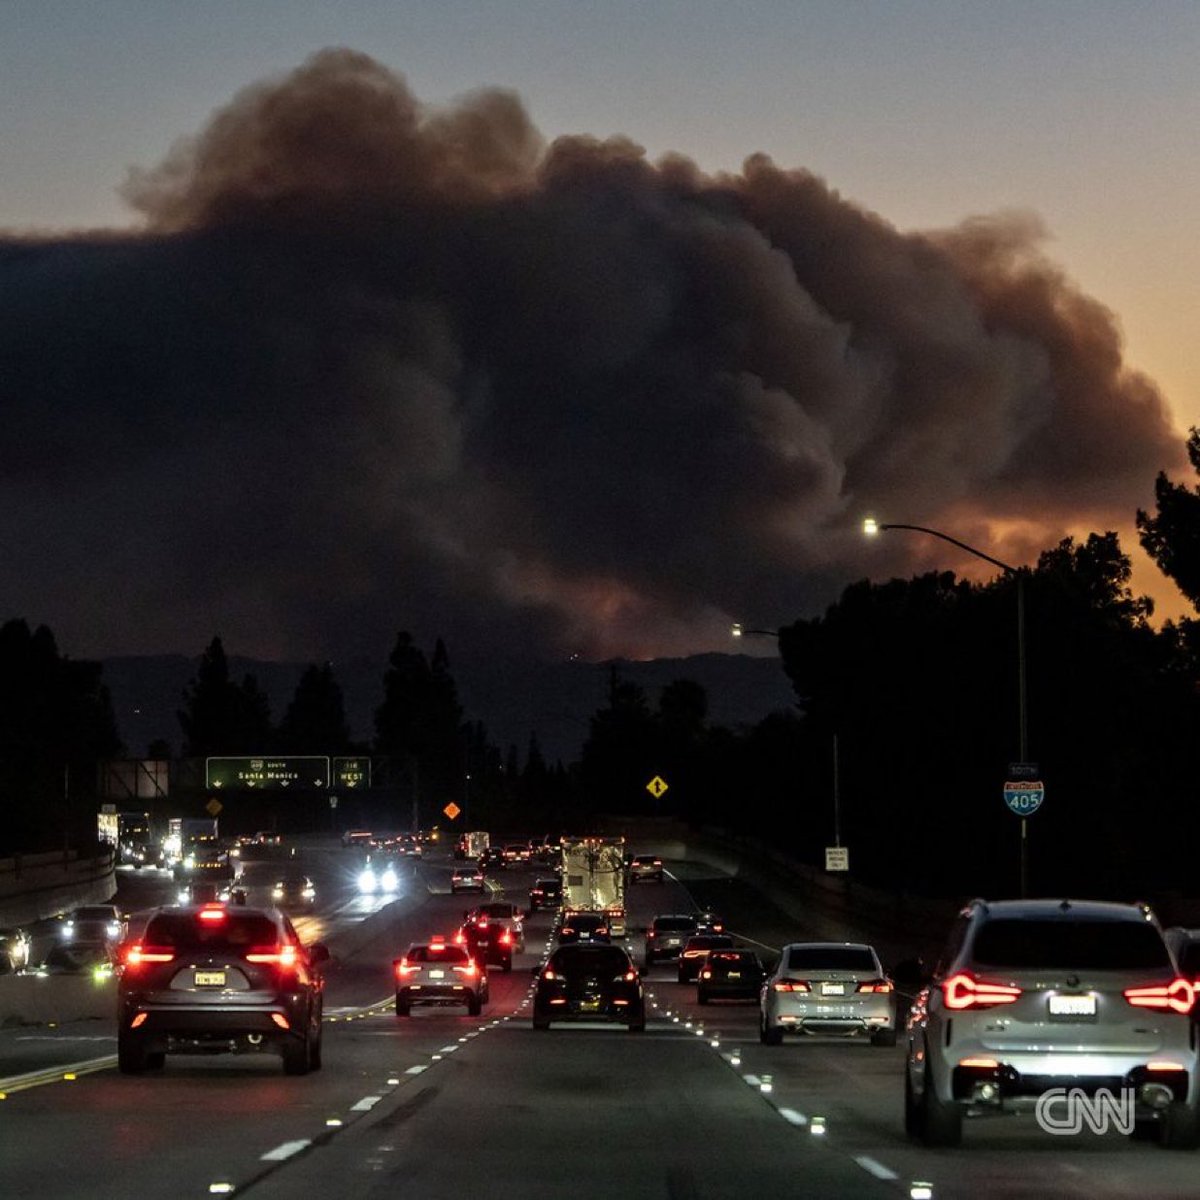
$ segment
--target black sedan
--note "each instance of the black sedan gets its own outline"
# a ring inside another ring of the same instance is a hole
[[[707,1004],[712,999],[746,999],[757,1001],[765,978],[765,970],[759,958],[752,950],[710,950],[702,963],[697,981],[697,999],[699,1004]]]
[[[534,1030],[547,1030],[552,1021],[584,1020],[607,1021],[625,1024],[632,1033],[645,1030],[645,1008],[642,981],[628,954],[623,948],[609,944],[572,944],[558,947],[537,978],[532,1022]]]

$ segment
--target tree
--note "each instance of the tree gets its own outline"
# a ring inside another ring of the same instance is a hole
[[[432,665],[414,644],[410,633],[399,632],[384,678],[384,700],[375,713],[376,752],[390,756],[409,777],[415,803],[418,793],[451,799],[461,795],[461,776],[464,771],[461,709],[449,667],[449,657],[441,638],[436,642]]]
[[[258,686],[255,676],[247,675],[239,686],[230,680],[228,664],[221,639],[215,636],[202,655],[195,675],[184,692],[185,707],[177,714],[184,736],[184,757],[263,754],[269,746],[272,737],[268,699]]]
[[[98,763],[123,752],[108,691],[103,684],[100,663],[72,660],[59,654],[53,633],[43,625],[32,631],[24,620],[10,620],[0,627],[0,806],[0,846],[4,850],[49,849],[69,838],[94,837]]]
[[[1155,485],[1157,515],[1152,516],[1139,508],[1136,519],[1142,546],[1193,605],[1200,609],[1200,487],[1190,489],[1184,485],[1171,483],[1164,472],[1159,472]],[[1187,443],[1187,453],[1193,468],[1200,474],[1200,428],[1191,427]]]
[[[330,663],[319,666],[312,664],[303,673],[278,729],[276,743],[282,753],[299,755],[308,754],[338,755],[348,752],[351,740],[346,718],[342,691],[335,678]]]

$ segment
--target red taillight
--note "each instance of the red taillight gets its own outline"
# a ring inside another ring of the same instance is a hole
[[[708,979],[712,978],[712,974],[711,970],[705,969],[701,971],[700,976],[703,979]]]
[[[140,944],[133,944],[127,952],[125,962],[127,966],[134,967],[151,963],[166,963],[174,960],[174,951],[166,947],[145,947]]]
[[[275,947],[257,947],[246,953],[247,962],[258,964],[274,964],[286,969],[294,967],[297,961],[297,950],[295,944],[286,943]]]
[[[786,993],[790,992],[801,993],[806,993],[810,991],[808,983],[803,981],[791,980],[779,980],[773,986],[775,991]]]
[[[596,935],[599,936],[607,935],[609,931],[607,926],[597,926],[597,928],[595,931]]]
[[[455,971],[468,977],[474,977],[477,973],[477,968],[473,961],[465,965],[458,964],[453,967]]]
[[[636,971],[630,970],[620,976],[615,977],[614,982],[636,982],[638,977]]]
[[[510,945],[512,942],[512,938],[511,934],[508,930],[504,930],[501,934],[499,940],[502,945]]]
[[[488,925],[488,917],[479,917],[476,923],[479,928],[486,928]]]
[[[688,958],[702,957],[708,952],[701,950],[685,950],[683,957]]]
[[[455,943],[460,945],[465,944],[466,938],[464,933],[460,931],[455,936]]]
[[[217,922],[225,920],[227,915],[225,908],[220,903],[209,903],[197,913],[199,919],[209,922]]]
[[[1192,1009],[1195,998],[1194,986],[1181,976],[1166,984],[1124,989],[1124,998],[1133,1006],[1169,1010],[1182,1014],[1188,1014]]]
[[[416,972],[420,969],[417,965],[408,963],[406,959],[401,959],[394,963],[396,978],[401,979]]]
[[[1017,1000],[1022,993],[1019,987],[980,981],[965,973],[959,973],[942,982],[946,1008],[953,1010],[962,1010],[1008,1004]]]
[[[552,969],[548,968],[543,973],[542,977],[544,980],[553,981],[559,978]]]
[[[885,994],[889,993],[893,990],[893,986],[891,982],[887,980],[875,980],[858,984],[857,989],[858,993],[866,993]]]

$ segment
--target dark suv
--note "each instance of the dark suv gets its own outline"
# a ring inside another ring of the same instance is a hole
[[[504,922],[485,920],[469,919],[463,923],[455,937],[455,943],[465,948],[472,959],[485,967],[489,965],[497,965],[505,972],[510,972],[516,943],[513,932]]]
[[[538,877],[530,890],[529,909],[530,914],[537,912],[539,908],[557,908],[561,904],[562,896],[562,878],[556,877]]]
[[[644,961],[647,969],[660,959],[679,957],[685,944],[697,931],[697,919],[690,915],[668,914],[655,917],[646,934]]]
[[[552,1020],[605,1020],[623,1023],[634,1033],[645,1030],[644,988],[628,954],[623,948],[609,944],[572,944],[558,947],[538,976],[534,999],[532,1024],[535,1031],[548,1029]]]
[[[285,1074],[300,1075],[320,1067],[323,989],[319,965],[330,957],[321,943],[305,948],[287,917],[275,909],[230,908],[220,903],[158,910],[151,916],[140,940],[122,946],[118,1000],[118,1067],[127,1075],[162,1066],[167,1053],[275,1052],[282,1057]]]

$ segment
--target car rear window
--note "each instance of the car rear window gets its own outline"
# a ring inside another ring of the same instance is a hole
[[[710,962],[728,965],[744,965],[753,964],[756,956],[751,952],[725,951],[713,951],[710,956]]]
[[[659,932],[694,932],[697,923],[693,918],[685,917],[661,917],[655,919],[653,925],[654,929]]]
[[[1063,968],[1068,969],[1115,970],[1169,968],[1169,955],[1161,934],[1153,925],[1140,921],[1125,921],[1073,919],[994,919],[986,922],[976,933],[972,958],[981,965],[1021,969]]]
[[[408,952],[406,957],[410,963],[436,962],[455,963],[466,962],[469,956],[461,946],[447,944],[442,946],[414,946]]]
[[[822,946],[792,948],[788,953],[787,970],[842,970],[854,972],[864,971],[869,972],[876,971],[877,967],[872,952],[862,947]]]
[[[276,944],[280,939],[280,930],[270,918],[262,914],[227,911],[223,920],[202,920],[197,916],[189,914],[160,914],[152,917],[147,926],[143,940],[146,944],[178,947],[182,949],[236,948]]]
[[[609,973],[613,976],[624,973],[631,968],[631,963],[626,953],[620,947],[606,946],[573,946],[559,947],[552,956],[549,966],[556,971],[561,971],[567,974],[583,971],[595,971],[601,974]]]
[[[733,946],[733,942],[731,937],[724,935],[704,935],[690,938],[687,944],[687,949],[713,949]]]

